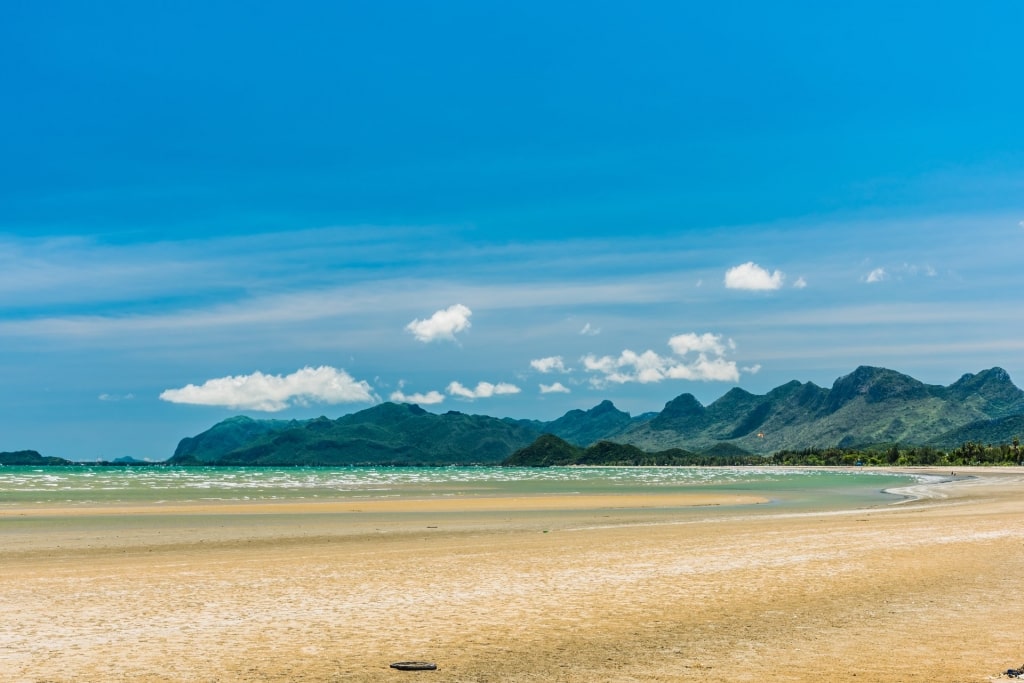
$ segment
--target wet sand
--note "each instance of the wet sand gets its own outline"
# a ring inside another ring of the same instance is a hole
[[[643,508],[669,508],[767,503],[768,498],[753,495],[688,492],[668,494],[543,495],[529,496],[474,496],[439,498],[352,499],[310,502],[278,501],[253,503],[243,502],[131,505],[79,505],[74,508],[75,516],[165,515],[170,514],[215,515],[265,514],[437,513],[442,512],[468,513],[486,511],[565,510]],[[0,517],[43,517],[68,516],[69,507],[29,507],[0,509]]]
[[[390,501],[347,503],[7,510],[0,517],[0,680],[39,683],[97,681],[639,681],[987,681],[1024,663],[1024,607],[1019,592],[1024,569],[1024,469],[961,469],[955,482],[913,489],[916,500],[855,510],[792,513],[744,497],[572,496],[434,501],[434,505]],[[437,672],[399,672],[387,665],[398,660],[433,660]]]

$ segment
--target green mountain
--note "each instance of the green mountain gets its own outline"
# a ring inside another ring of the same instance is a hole
[[[43,456],[35,450],[23,450],[12,452],[0,452],[0,466],[61,466],[75,464],[70,461],[57,457],[53,457]]]
[[[272,434],[302,425],[305,421],[267,420],[256,420],[246,416],[235,416],[218,423],[206,431],[194,437],[187,437],[181,440],[171,460],[179,462],[190,461],[202,463],[215,461],[223,455],[253,443]]]
[[[501,464],[508,466],[544,467],[553,466],[587,465],[616,466],[638,466],[707,464],[708,458],[679,449],[674,449],[657,453],[648,453],[634,446],[606,441],[600,441],[585,449],[574,445],[552,434],[544,434],[528,446],[517,451]]]
[[[656,418],[633,426],[611,439],[653,451],[675,446],[703,450],[724,441],[754,453],[766,454],[781,450],[831,446],[860,447],[884,442],[950,448],[959,445],[957,430],[969,424],[1024,414],[1024,393],[1014,385],[1005,371],[997,367],[974,375],[966,375],[949,387],[924,384],[913,378],[888,369],[863,366],[836,380],[831,389],[794,381],[781,386],[764,395],[753,395],[736,387],[705,408],[689,393],[671,400]],[[1010,440],[1012,421],[989,424],[989,435],[995,440]]]
[[[577,410],[569,411],[563,416],[551,422],[541,424],[540,428],[575,445],[585,446],[616,435],[620,433],[636,421],[629,413],[618,410],[611,401],[605,400],[589,411]]]
[[[508,466],[542,467],[578,464],[579,459],[584,455],[584,449],[569,443],[556,435],[548,433],[542,435],[529,445],[518,450],[501,463]]]
[[[325,417],[304,421],[260,420],[235,416],[200,434],[182,440],[169,464],[272,465],[412,465],[525,463],[534,464],[697,464],[695,459],[741,461],[750,454],[765,455],[779,451],[834,447],[857,448],[878,444],[925,445],[949,450],[968,440],[987,443],[1008,442],[1024,433],[1024,394],[1000,367],[964,376],[948,387],[927,384],[892,370],[863,366],[836,380],[830,389],[794,380],[759,396],[735,387],[706,407],[688,393],[669,401],[660,413],[632,417],[605,400],[588,411],[574,410],[551,422],[504,419],[452,411],[439,416],[414,405],[386,403],[334,420]]]
[[[998,444],[1011,443],[1014,437],[1024,441],[1024,414],[1006,416],[991,420],[982,420],[973,422],[945,433],[926,445],[938,448],[952,448],[968,442],[973,442],[979,444]]]
[[[515,421],[451,411],[442,415],[432,414],[415,405],[386,403],[333,420],[323,417],[312,420],[265,426],[263,430],[247,422],[232,418],[191,439],[183,439],[168,463],[173,464],[250,465],[311,465],[315,466],[497,464],[517,449],[529,444],[538,434],[537,430]],[[244,433],[255,434],[250,440],[244,440]],[[221,451],[214,446],[225,444]]]
[[[949,398],[970,406],[993,418],[1008,417],[1022,412],[1022,400],[1024,400],[1024,393],[1012,383],[1008,373],[1001,368],[994,368],[975,374],[966,374],[947,389]]]

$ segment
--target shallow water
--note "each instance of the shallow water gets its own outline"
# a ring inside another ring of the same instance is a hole
[[[34,505],[148,504],[232,501],[307,501],[314,500],[594,494],[677,493],[693,492],[741,493],[764,496],[779,504],[800,507],[836,507],[896,501],[897,497],[883,490],[920,482],[921,476],[898,476],[886,472],[744,467],[704,468],[700,467],[518,468],[472,467],[416,468],[357,467],[349,468],[101,467],[71,466],[67,467],[0,467],[0,507]]]

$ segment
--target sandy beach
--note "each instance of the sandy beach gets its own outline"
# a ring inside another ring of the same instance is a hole
[[[998,679],[1002,671],[1024,665],[1024,603],[1019,592],[1024,569],[1024,468],[958,469],[955,482],[913,487],[914,499],[863,509],[782,514],[755,496],[618,496],[482,498],[425,502],[200,505],[30,509],[6,508],[0,516],[0,682],[424,681],[723,681],[971,682]],[[427,659],[439,667],[431,672],[396,672],[390,662]]]

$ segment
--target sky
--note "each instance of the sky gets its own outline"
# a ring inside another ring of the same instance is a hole
[[[334,418],[389,400],[415,402],[427,409],[546,420],[608,400],[634,415],[657,410],[684,392],[707,404],[737,386],[759,395],[793,379],[826,387],[861,364],[888,367],[937,385],[998,365],[1024,384],[1024,58],[1021,51],[1024,2],[958,2],[496,2],[77,2],[12,0],[0,17],[0,452],[27,449],[76,460],[170,457],[178,441],[235,414],[277,419]]]

